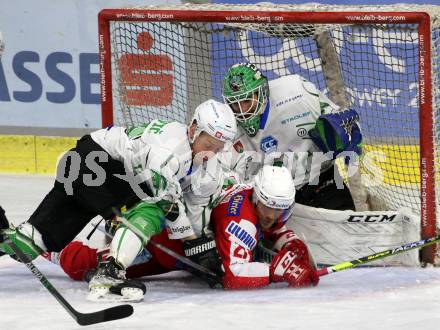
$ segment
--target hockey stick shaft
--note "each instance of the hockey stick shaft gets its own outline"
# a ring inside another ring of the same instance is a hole
[[[318,276],[324,276],[336,272],[352,268],[391,256],[406,252],[414,249],[418,249],[440,242],[440,235],[437,236],[421,240],[414,242],[405,244],[398,247],[392,249],[386,250],[363,257],[350,261],[343,262],[332,266],[322,268],[317,270]],[[277,254],[276,253],[260,244],[258,247],[266,256],[266,259],[270,259]]]
[[[161,244],[151,240],[150,243],[159,249],[185,264],[193,268],[209,275],[212,276],[216,277],[217,275],[208,269],[204,267],[181,255],[166,247]]]
[[[201,272],[213,277],[217,278],[216,274],[207,268],[194,262],[188,258],[181,255],[175,252],[159,243],[155,242],[152,240],[130,223],[127,220],[121,213],[118,209],[113,209],[113,212],[116,214],[123,224],[146,242],[150,243],[159,249],[168,254],[172,256],[176,259],[190,267]]]
[[[16,256],[20,259],[31,272],[55,298],[60,304],[71,316],[79,325],[89,325],[97,323],[120,319],[132,315],[133,311],[133,307],[130,305],[122,305],[91,313],[81,313],[75,310],[58,291],[41,272],[33,263],[31,259],[16,246],[12,241],[9,240],[5,242],[14,252]]]
[[[165,253],[171,256],[180,261],[188,266],[192,267],[202,272],[210,275],[215,276],[215,274],[208,269],[198,264],[183,256],[164,246],[163,245],[152,240],[151,239],[148,243],[153,245],[164,252]],[[100,228],[99,229],[98,229],[110,238],[114,237]]]
[[[440,242],[440,235],[432,237],[414,242],[405,244],[395,248],[386,250],[376,253],[357,259],[350,261],[344,262],[331,266],[322,268],[317,271],[318,276],[324,276],[328,274],[352,268],[368,263],[385,258],[391,256],[406,252],[414,249],[418,249]]]

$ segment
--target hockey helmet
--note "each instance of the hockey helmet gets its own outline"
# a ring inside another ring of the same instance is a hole
[[[260,123],[260,119],[268,100],[269,94],[268,80],[253,63],[240,63],[232,66],[227,73],[223,82],[223,98],[227,104],[234,108],[234,114],[239,124],[246,132],[249,136],[255,136],[258,131]],[[249,100],[250,105],[247,109],[243,109],[242,103]]]
[[[254,199],[259,201],[269,208],[280,209],[288,209],[293,206],[295,199],[295,191],[296,193],[294,182],[290,172],[286,167],[282,167],[265,165],[260,170],[254,178]]]
[[[197,125],[196,132],[191,141],[192,143],[201,132],[205,132],[211,136],[223,142],[228,143],[226,142],[232,143],[235,137],[237,130],[236,120],[232,111],[227,105],[211,99],[202,103],[196,108],[190,124],[196,123]]]

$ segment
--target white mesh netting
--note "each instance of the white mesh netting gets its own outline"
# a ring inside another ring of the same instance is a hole
[[[397,15],[380,24],[326,24],[268,23],[263,21],[252,23],[237,23],[217,22],[207,23],[185,22],[167,22],[165,16],[161,22],[137,21],[114,21],[110,23],[114,112],[117,124],[131,125],[157,118],[188,121],[195,106],[208,98],[221,99],[221,87],[223,76],[231,65],[240,62],[253,62],[271,79],[290,74],[299,74],[311,81],[338,103],[355,109],[360,115],[366,155],[362,162],[363,184],[369,192],[371,205],[375,208],[394,210],[403,206],[410,207],[414,212],[420,213],[420,152],[419,139],[422,134],[433,134],[435,167],[439,171],[440,113],[440,6],[395,5],[391,7],[303,5],[245,5],[241,6],[205,5],[151,7],[146,9],[240,10],[243,16],[252,16],[252,11],[340,11],[359,12],[352,17],[358,18],[373,11],[388,12],[424,11],[431,14],[431,41],[433,109],[434,127],[432,132],[420,131],[419,76],[419,44],[417,24],[404,24]],[[336,51],[336,62],[332,63],[321,50],[327,47]],[[332,68],[336,69],[335,78],[331,78]]]

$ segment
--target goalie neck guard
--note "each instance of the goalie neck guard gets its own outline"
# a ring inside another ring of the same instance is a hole
[[[295,187],[292,176],[286,167],[280,167],[265,165],[254,178],[254,202],[256,199],[269,208],[280,209],[288,209],[293,206],[295,198]]]

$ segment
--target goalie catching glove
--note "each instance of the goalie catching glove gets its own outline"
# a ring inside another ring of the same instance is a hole
[[[298,288],[303,287],[315,286],[319,283],[319,278],[314,268],[310,263],[307,247],[301,240],[295,239],[285,246],[274,258],[270,266],[270,277],[272,282],[288,282],[290,287]]]
[[[196,239],[184,241],[183,246],[184,252],[187,257],[192,261],[214,272],[218,276],[213,277],[195,270],[190,270],[196,275],[207,281],[211,288],[217,288],[222,287],[223,270],[222,269],[222,262],[217,250],[214,238],[206,236],[201,237]]]

